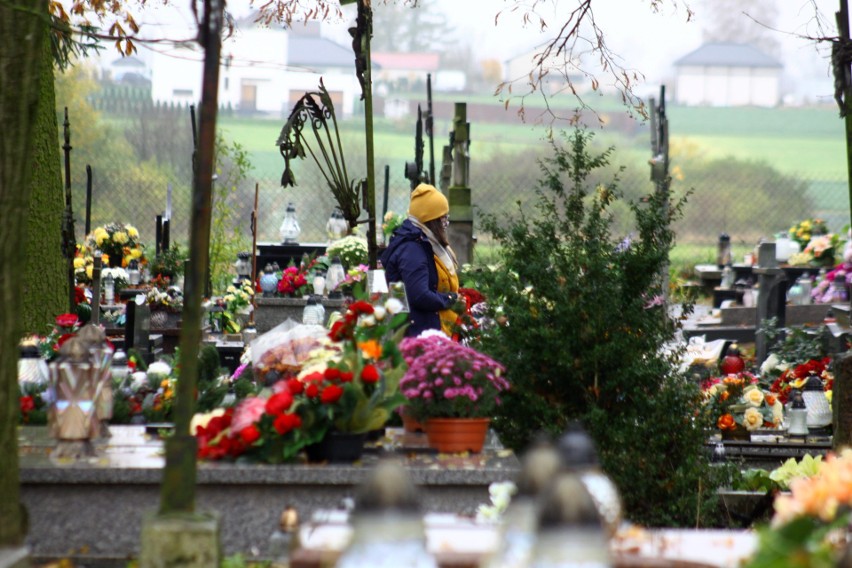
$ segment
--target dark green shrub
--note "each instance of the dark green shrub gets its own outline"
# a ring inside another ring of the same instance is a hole
[[[676,357],[663,349],[674,335],[675,324],[658,303],[662,273],[674,237],[669,225],[679,214],[683,202],[670,205],[664,195],[651,194],[640,202],[627,204],[633,215],[636,236],[628,246],[612,234],[612,208],[619,201],[618,174],[606,185],[589,186],[589,174],[607,165],[612,148],[596,156],[589,154],[590,133],[578,129],[568,140],[567,149],[553,142],[553,157],[540,161],[542,175],[535,201],[536,214],[530,214],[518,203],[518,213],[506,219],[485,215],[484,226],[499,245],[502,264],[496,271],[482,271],[480,284],[497,321],[505,320],[483,336],[481,348],[505,364],[512,387],[494,423],[504,442],[515,449],[521,449],[541,430],[558,436],[572,420],[581,419],[597,443],[602,465],[619,487],[630,519],[649,525],[693,525],[706,522],[715,499],[713,473],[704,450],[705,433],[696,413],[701,397],[696,386],[677,373]]]

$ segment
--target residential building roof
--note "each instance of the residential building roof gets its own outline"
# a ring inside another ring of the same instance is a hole
[[[288,37],[288,64],[293,66],[316,67],[350,67],[354,69],[355,63],[355,55],[351,48],[342,46],[326,38],[316,36],[291,33]]]
[[[728,42],[707,43],[675,61],[673,66],[697,66],[750,67],[779,68],[784,67],[779,61],[763,52],[754,45]]]
[[[440,54],[436,53],[403,53],[373,52],[371,55],[372,62],[380,65],[382,69],[389,70],[408,70],[437,71],[440,63]]]

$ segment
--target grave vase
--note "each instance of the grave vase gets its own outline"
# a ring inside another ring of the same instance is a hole
[[[321,462],[326,461],[336,463],[352,462],[361,458],[368,433],[353,433],[330,431],[319,442],[306,446],[305,451],[309,462]]]

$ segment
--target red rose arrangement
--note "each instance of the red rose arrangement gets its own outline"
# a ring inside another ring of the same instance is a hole
[[[295,266],[289,266],[282,271],[281,277],[278,283],[278,293],[285,296],[300,296],[307,292],[308,281],[307,280],[307,269],[303,270]]]
[[[460,287],[458,291],[460,303],[453,309],[459,314],[457,319],[452,328],[452,339],[458,342],[469,343],[478,339],[481,331],[479,323],[476,318],[476,306],[485,302],[485,297],[478,291],[472,288]]]
[[[61,346],[69,339],[75,336],[81,326],[81,322],[76,314],[67,313],[56,316],[54,325],[50,333],[45,337],[39,339],[38,344],[39,350],[42,356],[48,360],[54,358],[58,353]]]
[[[401,339],[407,315],[363,300],[351,304],[329,333],[335,348],[317,350],[329,355],[320,365],[305,369],[300,376],[280,381],[264,394],[245,398],[232,410],[220,410],[197,418],[192,432],[198,437],[198,456],[203,459],[231,459],[244,456],[270,463],[279,463],[293,459],[305,446],[318,442],[330,431],[362,433],[382,427],[396,408],[406,401],[397,386],[406,368],[397,344]]]
[[[817,376],[823,384],[823,388],[829,398],[833,389],[834,375],[828,370],[831,362],[830,356],[819,359],[813,359],[801,364],[787,367],[771,384],[769,390],[777,395],[782,404],[786,404],[793,389],[803,387],[809,376]]]

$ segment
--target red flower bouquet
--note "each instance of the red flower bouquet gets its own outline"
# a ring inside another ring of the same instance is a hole
[[[829,356],[821,359],[813,359],[801,364],[787,367],[770,385],[770,391],[777,394],[783,405],[786,404],[793,388],[802,388],[810,376],[818,376],[822,382],[827,395],[830,398],[833,387],[834,376],[828,369],[832,360]]]
[[[349,433],[363,433],[382,427],[393,411],[405,401],[397,386],[405,368],[405,362],[397,346],[403,332],[407,314],[365,301],[352,303],[342,318],[335,323],[330,333],[331,345],[314,350],[317,354],[307,360],[312,364],[298,376],[277,382],[270,392],[245,399],[231,412],[220,411],[197,417],[193,432],[199,439],[199,457],[206,459],[234,458],[242,455],[271,463],[278,463],[292,459],[305,447],[319,441],[330,431]]]
[[[294,297],[301,296],[308,292],[308,285],[307,274],[310,267],[304,269],[294,266],[289,266],[282,271],[281,277],[278,283],[278,293],[284,296],[290,296]]]

